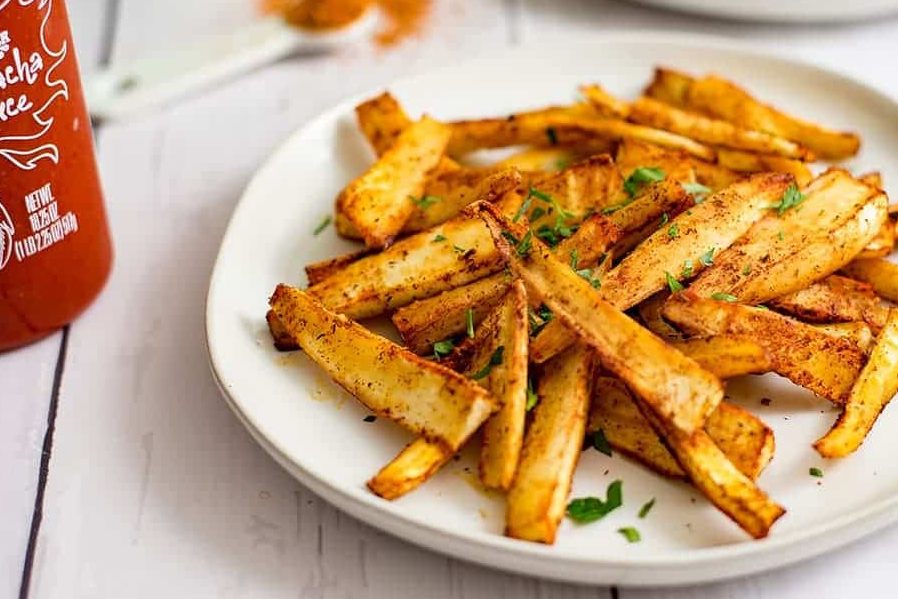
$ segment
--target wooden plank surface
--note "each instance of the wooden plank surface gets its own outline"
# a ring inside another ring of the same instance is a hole
[[[326,58],[288,60],[174,105],[100,130],[99,155],[117,250],[117,262],[108,287],[98,303],[71,328],[30,597],[54,598],[182,597],[454,597],[574,598],[599,597],[729,597],[880,596],[887,563],[898,544],[898,529],[892,528],[830,556],[777,572],[718,585],[659,591],[578,587],[499,573],[432,553],[386,535],[338,511],[298,485],[258,448],[227,408],[206,372],[202,308],[214,256],[229,215],[251,174],[289,131],[331,104],[358,91],[384,85],[398,77],[517,44],[543,43],[620,28],[673,28],[738,36],[836,66],[898,92],[896,77],[881,82],[885,62],[860,59],[865,56],[890,56],[897,25],[881,22],[838,29],[727,24],[660,12],[614,0],[443,0],[426,36],[387,52],[363,44]],[[23,561],[60,335],[20,352],[0,356],[0,501],[17,511],[0,521],[0,569]],[[239,26],[251,13],[252,0],[108,0],[118,11],[109,51],[116,62]],[[69,0],[82,64],[102,59],[105,0]],[[0,598],[18,591],[17,572],[10,584],[0,575]],[[881,573],[862,579],[854,571]]]

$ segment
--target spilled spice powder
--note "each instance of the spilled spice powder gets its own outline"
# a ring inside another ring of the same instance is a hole
[[[261,11],[266,14],[280,14],[289,23],[298,27],[320,30],[337,29],[348,25],[361,17],[372,4],[378,4],[385,22],[383,27],[375,35],[374,40],[379,46],[386,47],[395,45],[407,38],[420,33],[430,13],[432,0],[261,0]]]

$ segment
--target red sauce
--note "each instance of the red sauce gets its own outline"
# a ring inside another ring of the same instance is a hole
[[[93,301],[104,285],[111,267],[112,248],[95,158],[90,122],[85,105],[65,6],[62,0],[0,0],[0,350],[31,342],[69,323]]]

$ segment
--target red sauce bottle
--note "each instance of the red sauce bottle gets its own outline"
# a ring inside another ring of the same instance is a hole
[[[38,339],[69,323],[96,298],[111,270],[112,247],[95,158],[90,122],[85,105],[64,0],[0,0],[0,351]]]

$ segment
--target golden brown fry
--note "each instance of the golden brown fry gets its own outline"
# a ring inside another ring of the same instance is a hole
[[[492,242],[488,231],[480,220],[464,216],[460,216],[445,223],[402,239],[380,253],[362,258],[319,283],[310,287],[308,291],[330,309],[356,319],[374,316],[409,303],[476,280],[502,269],[504,261]],[[510,192],[496,204],[511,214],[515,214],[523,199],[517,192]]]
[[[841,270],[844,275],[853,279],[870,284],[877,295],[892,302],[898,302],[898,265],[880,258],[855,260],[844,266]]]
[[[668,149],[633,139],[624,139],[619,143],[615,162],[623,175],[628,175],[641,166],[655,167],[664,170],[667,179],[687,183],[697,182],[709,188],[713,193],[742,178],[743,175],[721,165],[698,159],[681,150]]]
[[[493,206],[482,202],[471,206],[488,225],[495,244],[508,261],[510,267],[524,282],[530,295],[546,303],[552,311],[555,319],[560,319],[581,338],[595,349],[604,367],[613,372],[640,394],[649,406],[665,419],[681,430],[694,432],[722,399],[722,385],[718,379],[650,333],[599,296],[590,284],[573,271],[568,264],[560,261],[539,241],[526,236],[527,229],[506,219]],[[514,245],[505,235],[518,240]]]
[[[387,91],[358,105],[355,110],[360,129],[375,151],[376,155],[381,156],[392,147],[399,135],[413,122],[396,99]]]
[[[797,184],[801,187],[808,185],[813,178],[813,174],[807,164],[799,160],[772,155],[753,153],[733,149],[717,148],[717,162],[718,168],[724,168],[731,172],[739,173],[778,172],[793,175]]]
[[[266,321],[273,339],[273,343],[275,348],[280,351],[292,351],[300,349],[290,333],[283,327],[274,311],[269,309],[266,315]]]
[[[721,379],[726,379],[749,374],[760,374],[773,371],[773,361],[764,346],[747,336],[725,334],[679,341],[671,345],[697,362],[700,366]]]
[[[878,231],[867,245],[856,257],[856,259],[879,258],[885,257],[892,253],[895,247],[896,239],[896,223],[889,218],[884,218],[882,224]]]
[[[398,423],[429,440],[442,443],[446,448],[455,451],[476,431],[496,407],[488,393],[471,380],[435,363],[427,361],[376,335],[356,323],[329,311],[310,295],[285,285],[278,285],[269,303],[283,326],[310,359],[319,364],[332,378],[371,410]]]
[[[746,303],[758,303],[802,289],[840,268],[865,246],[884,218],[884,197],[874,197],[878,192],[839,169],[830,169],[804,189],[805,198],[798,207],[785,210],[781,215],[774,210],[756,224],[738,241],[715,257],[714,267],[704,271],[689,288],[701,297],[708,297],[714,293],[725,292],[736,296]]]
[[[581,93],[600,116],[608,118],[625,119],[629,116],[630,108],[629,103],[618,98],[610,94],[600,86],[596,84],[583,85],[579,88]]]
[[[664,319],[662,313],[663,306],[670,294],[668,291],[660,291],[637,305],[637,309],[641,322],[646,328],[659,337],[669,342],[683,341],[683,334]]]
[[[629,120],[641,124],[679,134],[713,146],[721,146],[727,148],[808,161],[813,159],[813,155],[805,148],[789,140],[755,130],[741,128],[727,121],[714,119],[682,110],[651,98],[643,96],[635,101],[630,107]]]
[[[672,296],[665,306],[664,317],[694,333],[708,336],[725,334],[747,336],[767,350],[774,371],[801,386],[837,403],[843,403],[866,359],[864,352],[848,339],[833,337],[809,325],[788,318],[774,312],[730,302],[701,298],[690,292],[686,291]]]
[[[563,170],[573,163],[587,157],[574,148],[562,147],[538,147],[526,149],[496,163],[496,167],[508,168],[513,167],[526,172],[557,171]]]
[[[422,354],[427,353],[435,342],[454,336],[465,329],[467,310],[472,310],[475,323],[494,307],[505,294],[510,278],[503,273],[497,273],[478,281],[446,291],[436,296],[416,301],[397,310],[392,319],[407,347],[416,353]],[[620,237],[620,230],[606,216],[594,215],[582,223],[575,234],[561,241],[555,250],[559,256],[569,259],[573,252],[577,251],[579,268],[592,268],[600,258]],[[593,276],[598,276],[598,272],[594,271]]]
[[[863,321],[870,325],[875,331],[879,331],[885,323],[889,309],[881,303],[869,284],[863,283],[837,275],[831,275],[801,290],[769,301],[768,305],[772,308],[795,316],[804,321],[819,323],[829,323]]]
[[[633,397],[621,380],[611,377],[598,377],[595,382],[587,430],[588,435],[600,429],[612,448],[643,464],[662,475],[678,478],[686,478],[685,474],[639,409]],[[773,457],[775,446],[773,431],[759,419],[745,410],[724,401],[709,416],[704,429],[715,443],[738,469],[749,478],[756,479]]]
[[[874,345],[869,360],[855,383],[840,415],[832,429],[813,446],[823,457],[830,458],[843,457],[856,451],[869,433],[881,412],[898,391],[898,310],[893,309]]]
[[[836,337],[841,337],[849,339],[863,351],[868,354],[874,340],[874,334],[870,327],[864,322],[841,322],[839,323],[828,323],[813,325],[818,329]]]
[[[435,474],[456,453],[437,442],[429,441],[422,437],[415,440],[405,447],[400,453],[367,482],[368,488],[377,495],[385,499],[393,500],[416,488]]]
[[[483,442],[479,465],[480,479],[485,487],[506,490],[510,487],[517,468],[524,436],[528,381],[527,377],[528,369],[527,349],[529,339],[527,313],[527,299],[523,284],[519,279],[512,284],[504,300],[497,309],[498,321],[490,346],[502,356],[500,363],[492,366],[485,381],[481,380],[500,404],[500,409],[487,420],[483,430]]]
[[[717,507],[754,538],[763,538],[767,536],[772,525],[785,513],[784,509],[773,501],[731,462],[706,431],[701,429],[689,435],[671,426],[658,417],[642,400],[638,403],[644,415],[664,439],[665,443],[692,483]]]
[[[346,267],[364,257],[370,255],[375,252],[370,248],[365,248],[330,259],[315,263],[308,264],[304,267],[307,277],[309,285],[315,285],[323,281],[333,275],[345,269]]]
[[[644,94],[682,109],[695,111],[748,129],[752,129],[793,140],[807,147],[823,159],[836,160],[853,156],[859,151],[860,137],[853,133],[835,131],[794,117],[760,102],[733,83],[716,76],[694,79],[688,75],[665,69],[656,69],[654,80],[646,90]]]
[[[564,514],[573,474],[581,452],[591,393],[595,360],[593,350],[578,344],[561,354],[547,366],[537,388],[539,401],[535,408],[532,421],[527,431],[518,469],[507,498],[506,523],[505,534],[510,537],[549,544],[554,542],[558,525]]]
[[[414,210],[416,199],[420,200],[428,172],[437,165],[450,138],[450,132],[447,127],[425,116],[402,132],[396,142],[369,170],[346,187],[337,199],[337,212],[345,216],[360,233],[369,247],[382,248],[387,246],[402,229]]]

